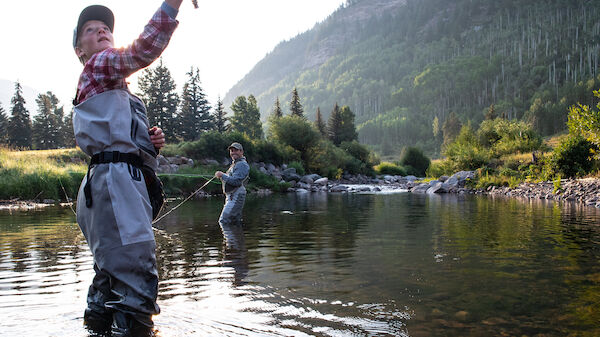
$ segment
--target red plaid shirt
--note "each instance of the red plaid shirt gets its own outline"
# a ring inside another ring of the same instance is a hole
[[[170,17],[166,12],[159,8],[145,28],[142,34],[130,46],[123,48],[109,48],[95,54],[86,62],[78,83],[76,99],[77,104],[82,103],[87,99],[97,94],[114,89],[127,89],[126,78],[135,72],[146,67],[159,57],[168,44],[172,34],[178,25],[178,21]]]

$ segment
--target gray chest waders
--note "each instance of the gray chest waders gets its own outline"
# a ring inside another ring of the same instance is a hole
[[[77,221],[93,254],[95,276],[89,289],[87,301],[89,311],[102,315],[127,315],[144,325],[152,325],[151,316],[161,312],[156,302],[158,287],[158,277],[155,252],[156,247],[152,227],[153,208],[149,195],[151,190],[146,184],[145,169],[152,173],[157,167],[156,152],[148,134],[149,125],[142,102],[126,90],[117,89],[98,94],[74,107],[73,126],[78,146],[91,157],[90,165],[80,187],[77,202]]]

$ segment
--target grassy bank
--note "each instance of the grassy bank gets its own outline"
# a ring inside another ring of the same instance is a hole
[[[46,199],[65,200],[65,192],[71,198],[75,198],[80,183],[86,172],[87,166],[85,162],[87,156],[77,149],[44,150],[36,151],[14,151],[4,148],[0,148],[0,199],[5,200],[41,200]]]
[[[87,171],[87,162],[89,158],[79,149],[67,149],[28,151],[15,151],[0,147],[0,200],[41,200],[48,199],[64,201],[69,197],[75,199],[80,184]],[[215,171],[227,169],[221,166],[200,165],[190,168],[185,168],[174,174],[158,174],[164,186],[165,192],[169,197],[179,197],[188,195],[203,185],[213,176]],[[285,191],[290,185],[286,183],[280,184],[278,179],[264,174],[252,167],[250,174],[250,181],[247,187],[250,191],[260,189],[270,189],[276,191]],[[221,190],[221,184],[219,180],[215,179],[202,190],[210,194],[218,194]]]

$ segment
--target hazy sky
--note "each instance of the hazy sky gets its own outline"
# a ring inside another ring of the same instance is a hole
[[[311,28],[337,9],[346,0],[198,0],[199,8],[194,10],[191,0],[184,0],[177,18],[181,22],[163,56],[164,63],[170,70],[180,92],[191,65],[199,68],[203,88],[211,104],[215,103],[218,95],[222,98],[229,89],[282,40],[287,40]],[[82,9],[91,4],[101,4],[111,8],[115,15],[115,46],[129,45],[142,31],[145,25],[162,2],[158,0],[64,0],[57,1],[39,0],[1,0],[0,5],[0,25],[2,50],[0,62],[0,78],[20,82],[41,92],[53,91],[65,106],[70,108],[77,81],[82,68],[72,48],[72,35],[78,16]],[[130,78],[132,92],[136,92],[137,74]],[[9,109],[10,102],[2,102],[5,110]]]

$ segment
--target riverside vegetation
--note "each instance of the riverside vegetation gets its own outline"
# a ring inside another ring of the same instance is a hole
[[[571,106],[569,113],[568,133],[543,140],[528,123],[496,117],[492,107],[477,130],[469,124],[462,127],[457,137],[443,146],[445,158],[431,162],[418,148],[408,147],[404,149],[399,160],[395,162],[381,162],[368,148],[354,140],[345,140],[336,145],[327,137],[321,134],[317,126],[298,115],[281,116],[274,114],[269,121],[268,139],[252,139],[246,134],[238,132],[206,132],[196,141],[167,145],[162,152],[165,157],[188,157],[194,160],[179,162],[174,174],[169,172],[160,174],[169,195],[176,196],[191,192],[215,172],[228,164],[225,150],[230,143],[236,141],[244,144],[246,155],[253,163],[250,174],[250,191],[267,190],[282,192],[300,182],[300,178],[285,179],[267,172],[264,165],[291,167],[301,175],[307,173],[352,183],[380,183],[393,181],[389,176],[413,175],[430,177],[421,181],[423,187],[440,176],[441,183],[456,171],[472,171],[473,175],[466,187],[473,191],[482,191],[537,198],[581,201],[591,205],[600,205],[596,181],[588,179],[579,184],[567,178],[596,177],[599,167],[597,158],[600,147],[600,102],[594,109],[584,105]],[[76,196],[78,186],[86,171],[86,155],[76,149],[29,151],[12,151],[2,147],[0,151],[0,199],[64,200],[68,196]],[[219,193],[219,184],[211,184],[204,192],[210,194]],[[374,177],[378,175],[384,179],[358,180],[352,177]],[[419,183],[411,179],[408,185],[410,190]],[[600,91],[594,91],[594,95],[600,99]],[[534,186],[540,187],[536,193]]]

